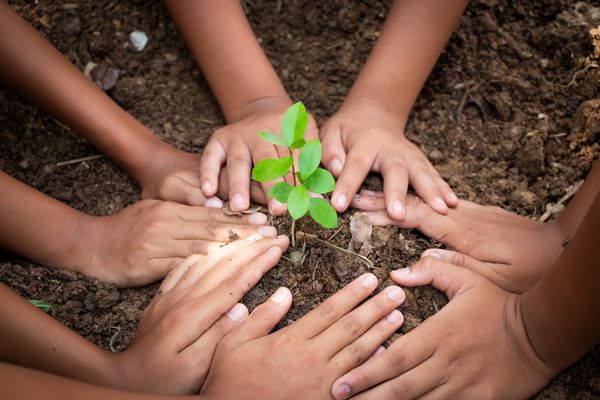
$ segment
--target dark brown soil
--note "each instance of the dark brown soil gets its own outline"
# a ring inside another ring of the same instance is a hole
[[[600,125],[600,68],[584,69],[594,51],[587,30],[600,24],[600,8],[598,2],[481,0],[472,2],[416,104],[406,133],[421,147],[461,197],[481,203],[496,205],[533,218],[539,217],[549,204],[558,200],[569,186],[586,176],[598,154]],[[168,142],[184,150],[200,151],[212,132],[224,123],[219,108],[160,2],[144,1],[73,1],[74,7],[42,0],[37,2],[11,1],[12,5],[82,70],[88,61],[121,69],[121,76],[109,95]],[[387,1],[367,1],[245,0],[248,15],[258,37],[292,97],[303,101],[320,122],[335,113],[379,34],[388,6]],[[111,214],[139,199],[139,191],[130,178],[106,158],[59,167],[55,163],[99,153],[64,126],[8,92],[0,90],[0,168],[24,182],[80,210],[97,215]],[[154,294],[157,284],[137,289],[121,289],[71,273],[53,270],[5,253],[0,255],[0,279],[25,297],[57,304],[50,314],[89,339],[107,349],[111,340],[117,350],[124,350],[131,341],[140,314]],[[282,260],[245,299],[250,308],[264,300],[276,287],[287,285],[295,295],[294,306],[284,323],[294,321],[366,269],[356,259],[314,245],[301,268]],[[414,263],[425,248],[438,245],[415,231],[380,227],[375,231],[374,271],[387,286],[389,270]],[[576,364],[558,376],[537,399],[600,399],[599,348],[595,348]],[[402,331],[410,330],[446,303],[444,295],[427,287],[408,290],[408,300],[403,308],[407,321]],[[128,33],[137,28],[149,34],[148,48],[137,54],[128,42]],[[332,242],[346,248],[350,238],[348,223],[350,212],[342,216],[343,228]],[[381,188],[380,178],[370,177],[366,186]],[[275,223],[283,229],[289,222],[282,218]],[[319,231],[325,239],[331,232]]]

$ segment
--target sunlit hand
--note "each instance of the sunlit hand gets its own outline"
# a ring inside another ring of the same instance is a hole
[[[366,101],[359,103],[346,104],[324,124],[320,131],[323,148],[323,163],[338,179],[332,198],[332,204],[340,212],[345,210],[350,204],[353,197],[370,171],[380,172],[383,177],[386,209],[391,217],[402,221],[406,216],[406,205],[405,198],[409,183],[422,198],[437,212],[443,214],[447,213],[449,206],[456,206],[458,199],[418,147],[405,138],[403,132],[405,122],[379,106]]]
[[[120,286],[137,286],[150,283],[163,277],[186,257],[192,254],[208,255],[230,241],[256,234],[271,238],[277,234],[273,226],[266,226],[267,218],[264,214],[256,213],[237,217],[225,216],[221,209],[189,206],[172,202],[152,200],[143,200],[111,216],[99,217],[87,217],[82,224],[81,232],[86,248],[81,251],[84,255],[82,272],[104,281],[114,283]]]

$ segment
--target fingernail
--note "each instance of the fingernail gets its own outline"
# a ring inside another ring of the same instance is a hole
[[[375,275],[368,273],[362,278],[361,282],[364,287],[368,288],[372,288],[376,286],[378,282],[377,278]]]
[[[270,209],[271,213],[283,211],[283,209],[284,205],[278,201],[273,199],[270,203]]]
[[[201,188],[204,193],[210,193],[212,189],[212,185],[209,181],[205,181],[201,184]]]
[[[247,314],[247,308],[242,304],[238,303],[229,310],[226,314],[227,317],[234,322],[240,322],[244,320]]]
[[[258,233],[254,233],[246,238],[246,240],[251,241],[256,241],[264,238],[263,236]]]
[[[243,196],[240,194],[234,194],[231,200],[231,206],[232,204],[234,210],[241,210],[244,208],[245,204],[245,202]]]
[[[426,250],[421,256],[421,258],[426,257],[430,257],[438,259],[442,259],[442,255],[438,251],[432,250]]]
[[[280,304],[284,302],[289,296],[289,291],[282,287],[282,288],[277,289],[277,291],[271,296],[270,300],[276,304]]]
[[[258,231],[262,236],[267,237],[272,237],[276,236],[277,232],[276,228],[272,226],[263,226],[259,228]]]
[[[447,206],[443,199],[439,197],[435,197],[433,200],[434,205],[440,210],[448,208],[447,207]]]
[[[386,294],[390,300],[396,301],[402,298],[403,294],[404,294],[401,288],[394,286],[388,289]]]
[[[405,267],[407,268],[402,268],[392,271],[392,274],[403,275],[407,275],[411,273],[411,271],[409,267]]]
[[[339,194],[336,199],[336,203],[338,206],[338,207],[342,208],[346,206],[347,200],[346,196],[343,194]]]
[[[405,211],[404,205],[403,205],[401,201],[397,200],[394,200],[392,203],[392,212],[397,215],[404,215]]]
[[[251,224],[260,225],[267,223],[267,216],[261,213],[253,213],[255,214],[251,214],[248,218],[248,222]]]
[[[341,171],[343,166],[340,160],[336,159],[334,159],[331,163],[331,172],[335,175],[339,175],[339,174]]]
[[[402,318],[402,314],[400,311],[396,310],[393,310],[386,316],[386,320],[391,323],[397,323]]]
[[[375,352],[373,353],[373,357],[374,357],[384,352],[385,351],[385,347],[383,346],[379,346]]]
[[[221,200],[219,198],[215,197],[210,197],[212,198],[207,199],[205,203],[205,207],[214,208],[221,208],[223,204]]]
[[[449,200],[452,202],[456,202],[458,201],[458,197],[453,193],[450,193],[448,196]]]
[[[343,383],[339,385],[336,391],[336,394],[339,396],[344,396],[342,397],[348,396],[351,392],[351,390],[348,384],[344,383]]]
[[[281,250],[280,247],[276,246],[272,246],[267,252],[268,256],[269,255],[281,254]]]

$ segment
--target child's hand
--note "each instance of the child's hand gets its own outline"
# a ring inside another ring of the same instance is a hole
[[[546,385],[554,374],[536,354],[527,336],[520,311],[518,296],[502,290],[475,272],[426,256],[409,269],[392,271],[392,279],[401,285],[411,287],[431,284],[438,289],[445,291],[450,301],[443,309],[410,332],[401,337],[381,354],[337,380],[332,387],[332,394],[337,399],[353,398],[362,400],[371,399],[414,399],[423,397],[439,399],[520,399],[529,398]]]
[[[226,164],[228,179],[230,206],[232,210],[238,211],[247,209],[249,205],[251,174],[253,164],[265,158],[276,158],[289,155],[286,148],[276,146],[266,142],[258,135],[259,131],[265,130],[280,133],[283,114],[292,103],[288,98],[265,98],[251,104],[244,118],[215,131],[203,152],[200,170],[201,190],[205,197],[213,196],[217,193],[222,164]],[[285,205],[271,199],[268,204],[270,213],[276,215],[281,215],[287,210]],[[310,118],[306,134],[306,139],[317,138],[317,130],[314,119]],[[262,190],[265,197],[271,187],[276,181],[261,183]]]
[[[457,250],[429,249],[422,256],[431,256],[475,270],[502,288],[513,292],[522,293],[534,285],[557,259],[564,249],[562,243],[564,239],[557,222],[539,223],[497,207],[479,205],[468,201],[460,200],[457,206],[449,210],[448,215],[441,215],[435,212],[419,198],[411,195],[407,195],[407,218],[402,222],[392,219],[384,209],[385,206],[382,193],[363,191],[360,197],[353,199],[353,206],[369,211],[376,211],[367,214],[374,225],[397,225],[403,228],[417,228],[426,235]]]
[[[126,351],[114,356],[116,379],[115,386],[122,389],[148,392],[178,394],[196,394],[206,377],[218,342],[234,328],[245,320],[248,312],[244,304],[236,304],[260,279],[263,275],[277,263],[288,244],[286,236],[259,240],[242,239],[221,248],[211,256],[203,257],[196,255],[187,258],[166,277],[153,300],[142,316],[134,341]]]
[[[315,399],[330,398],[330,386],[336,378],[367,360],[378,350],[380,345],[403,323],[402,315],[396,308],[404,301],[404,293],[399,287],[389,287],[368,301],[356,308],[377,287],[377,278],[371,274],[364,274],[301,319],[274,333],[268,334],[289,309],[292,299],[290,291],[282,287],[265,303],[255,309],[244,324],[227,336],[218,346],[207,378],[200,393],[216,399]]]
[[[264,214],[256,213],[239,217],[225,216],[220,209],[188,206],[172,202],[149,200],[143,200],[113,215],[104,217],[85,217],[79,234],[89,246],[82,250],[82,272],[107,282],[111,282],[121,286],[137,286],[147,284],[160,279],[185,258],[193,254],[198,254],[209,257],[212,252],[230,241],[256,234],[271,238],[277,234],[273,226],[266,226],[267,218]]]
[[[405,198],[409,183],[422,198],[437,212],[443,214],[447,213],[448,207],[456,205],[458,200],[453,192],[418,147],[405,138],[403,133],[404,121],[380,107],[366,101],[359,103],[346,104],[324,124],[320,131],[323,145],[323,162],[338,180],[332,196],[332,205],[340,212],[347,208],[369,171],[377,171],[383,175],[386,208],[393,219],[402,220],[406,217]]]

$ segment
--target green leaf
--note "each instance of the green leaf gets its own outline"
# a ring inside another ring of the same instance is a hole
[[[252,179],[259,182],[264,182],[273,180],[282,177],[288,173],[293,163],[293,158],[290,156],[277,159],[265,159],[260,161],[253,167],[252,174]]]
[[[333,177],[330,172],[322,168],[317,168],[310,176],[305,179],[304,184],[307,188],[309,190],[314,193],[321,194],[328,193],[333,191],[335,187],[335,181]]]
[[[290,146],[290,150],[298,149],[303,147],[306,143],[307,142],[303,139],[298,139]]]
[[[301,102],[297,102],[289,108],[286,111],[283,117],[282,124],[282,134],[287,146],[291,147],[293,143],[300,139],[303,139],[308,122],[308,115],[303,104]]]
[[[45,312],[47,312],[55,306],[54,304],[48,303],[44,301],[40,300],[29,300],[31,304]]]
[[[259,131],[258,133],[260,137],[264,139],[266,141],[273,144],[285,147],[287,147],[285,142],[282,137],[281,137],[275,133],[270,131]]]
[[[319,165],[321,160],[322,150],[322,146],[319,140],[315,139],[307,142],[302,148],[300,152],[299,159],[299,170],[305,180],[310,175],[315,171]]]
[[[287,203],[289,194],[294,186],[291,185],[285,182],[278,182],[270,188],[269,193],[268,191],[268,196],[274,198],[278,201],[282,203]]]
[[[296,220],[304,216],[308,212],[309,208],[310,200],[307,189],[302,185],[293,187],[289,194],[287,206],[290,214],[294,220]]]
[[[325,228],[331,229],[337,227],[338,223],[337,213],[330,203],[323,199],[319,198],[310,198],[310,214],[313,219],[318,223]]]

